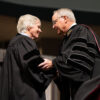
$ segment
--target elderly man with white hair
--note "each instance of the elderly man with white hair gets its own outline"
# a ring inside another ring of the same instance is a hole
[[[42,57],[41,58],[40,53],[35,42],[35,38],[36,40],[39,36],[41,32],[41,22],[39,18],[35,16],[28,14],[21,16],[18,21],[17,28],[18,33],[10,42],[7,49],[6,55],[4,59],[4,63],[2,69],[1,77],[0,82],[1,82],[0,91],[0,100],[45,100],[45,90],[51,81],[54,76],[55,72],[56,71],[51,69],[47,71],[43,71],[42,69],[38,68],[38,64],[44,61]]]
[[[72,100],[74,100],[74,97],[78,89],[81,85],[81,84],[90,79],[91,79],[93,72],[95,62],[96,58],[99,54],[99,52],[98,52],[100,48],[99,48],[97,40],[95,34],[90,30],[92,29],[85,25],[80,24],[82,25],[76,23],[76,19],[72,10],[67,8],[62,8],[55,11],[54,12],[52,17],[53,27],[57,32],[58,35],[62,35],[64,37],[59,51],[60,51],[58,56],[54,59],[52,61],[47,59],[45,59],[45,62],[41,63],[39,66],[43,68],[45,70],[46,68],[46,70],[53,67],[57,69],[59,74],[58,79],[56,82],[57,83],[60,90],[61,96],[61,100],[70,100],[72,97]]]

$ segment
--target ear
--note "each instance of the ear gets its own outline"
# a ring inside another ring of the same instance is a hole
[[[31,27],[29,26],[28,25],[27,30],[30,31]]]
[[[63,16],[63,17],[65,21],[66,24],[68,21],[68,17],[67,16]]]

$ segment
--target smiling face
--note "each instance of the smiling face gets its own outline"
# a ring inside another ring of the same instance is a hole
[[[28,27],[28,33],[29,33],[31,38],[34,39],[38,38],[40,33],[41,31],[42,33],[41,29],[41,25],[40,21],[37,21],[35,25],[31,27]]]
[[[56,30],[58,35],[63,35],[63,36],[67,34],[67,32],[70,28],[73,23],[75,23],[75,21],[71,20],[68,16],[64,15],[60,16],[62,15],[59,16],[57,12],[55,12],[52,17],[53,26],[53,30],[54,28]]]
[[[53,17],[52,15],[53,28],[53,29],[57,30],[57,34],[60,35],[62,35],[64,33],[65,23],[65,19],[62,17],[58,17],[57,14],[58,13],[54,13]]]

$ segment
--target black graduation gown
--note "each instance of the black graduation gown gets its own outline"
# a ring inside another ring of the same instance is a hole
[[[70,97],[70,89],[72,89],[71,91],[74,93],[71,93],[74,97],[74,95],[76,91],[82,83],[82,82],[86,81],[91,78],[94,64],[95,62],[95,57],[97,53],[97,46],[94,38],[91,32],[85,27],[81,25],[76,25],[72,27],[68,32],[70,32],[70,35],[68,36],[66,35],[63,40],[62,42],[60,51],[58,56],[53,60],[53,64],[58,70],[59,74],[59,78],[56,78],[58,79],[54,81],[58,84],[58,88],[60,89],[61,93],[61,100],[69,100]]]
[[[100,100],[100,75],[98,76],[97,76],[94,78],[83,83],[82,85],[77,92],[75,96],[74,100]]]
[[[13,38],[10,43],[7,49],[6,55],[4,61],[2,72],[2,79],[0,79],[1,83],[0,89],[1,93],[0,96],[0,100],[45,100],[45,90],[46,88],[49,84],[54,76],[55,72],[56,71],[51,69],[47,71],[44,71],[38,68],[37,65],[44,60],[40,57],[40,54],[35,42],[35,41],[30,38],[26,36],[20,35],[19,34]]]

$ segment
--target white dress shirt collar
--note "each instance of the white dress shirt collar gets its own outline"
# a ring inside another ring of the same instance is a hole
[[[29,37],[31,37],[29,35],[23,32],[19,34]]]
[[[74,26],[75,25],[77,25],[77,23],[73,23],[70,27],[70,28]]]

